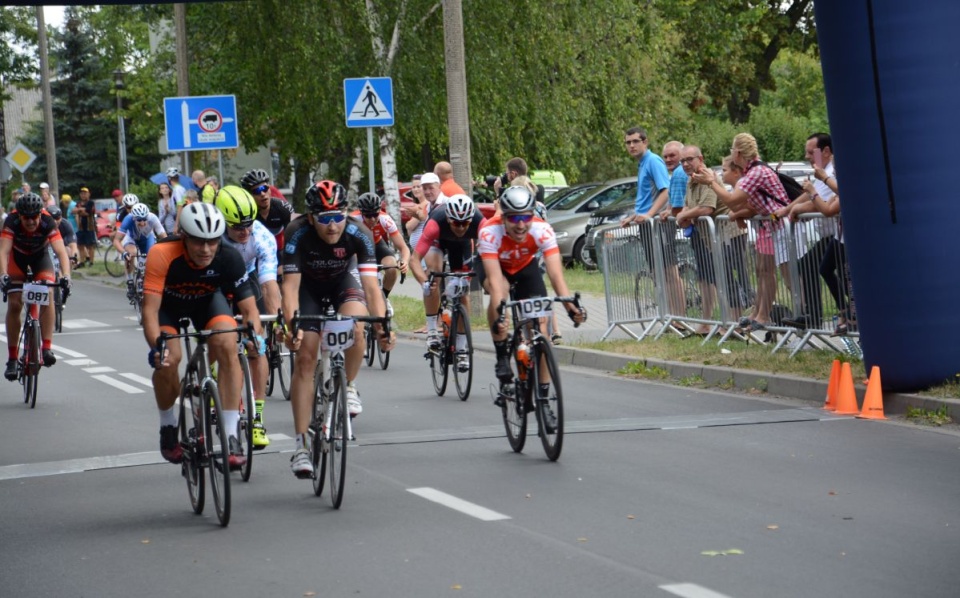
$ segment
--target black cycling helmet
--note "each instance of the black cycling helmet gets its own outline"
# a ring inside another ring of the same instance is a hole
[[[314,184],[307,190],[305,198],[307,208],[314,213],[337,211],[342,210],[346,205],[347,194],[345,188],[341,185],[333,181],[327,180],[322,180]]]
[[[262,184],[269,183],[270,178],[267,172],[262,169],[252,169],[254,170],[247,171],[241,178],[240,182],[242,187],[249,191]]]
[[[29,192],[24,194],[17,200],[16,209],[18,213],[24,216],[31,217],[35,216],[41,213],[44,208],[44,201],[40,196],[32,192]]]
[[[55,219],[58,219],[62,217],[62,212],[60,207],[56,205],[47,205],[46,209],[49,215]]]
[[[381,198],[377,194],[370,192],[366,192],[359,196],[357,202],[358,209],[363,213],[370,213],[379,212],[381,208],[382,202]]]

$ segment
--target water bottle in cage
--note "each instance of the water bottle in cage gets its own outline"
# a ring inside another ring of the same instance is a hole
[[[443,310],[442,314],[443,328],[444,337],[448,337],[449,335],[451,323],[451,312],[449,308]]]
[[[521,380],[526,380],[527,369],[528,371],[531,363],[528,346],[523,342],[518,345],[516,353],[518,362],[523,366],[518,373]]]

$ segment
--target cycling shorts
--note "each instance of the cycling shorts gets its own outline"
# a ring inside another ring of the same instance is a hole
[[[25,255],[11,249],[10,256],[7,265],[7,272],[12,282],[23,282],[27,280],[27,272],[28,267],[32,273],[32,280],[54,282],[55,280],[54,265],[49,253],[46,249],[31,255]]]
[[[366,306],[365,295],[356,270],[351,270],[346,272],[336,280],[330,281],[324,285],[323,289],[312,289],[301,283],[299,290],[299,301],[300,313],[304,315],[321,315],[326,313],[327,306],[332,306],[338,313],[342,304],[349,302],[359,302]],[[301,328],[305,331],[320,333],[322,322],[304,322]]]
[[[196,306],[188,310],[179,311],[175,314],[161,303],[158,316],[161,331],[176,335],[180,332],[179,323],[181,318],[189,318],[195,330],[212,330],[217,323],[226,323],[230,328],[236,325],[232,310],[226,297],[219,291],[212,294],[208,301],[198,301]]]

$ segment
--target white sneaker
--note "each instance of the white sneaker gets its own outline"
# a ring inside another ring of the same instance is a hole
[[[296,477],[301,479],[305,479],[313,477],[314,471],[309,451],[303,448],[296,450],[291,459],[291,469]]]
[[[348,412],[351,417],[358,415],[362,412],[362,404],[357,390],[354,384],[348,384],[346,390]]]

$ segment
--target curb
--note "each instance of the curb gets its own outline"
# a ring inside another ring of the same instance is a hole
[[[647,359],[590,349],[560,346],[553,349],[559,365],[567,365],[615,373],[630,364],[639,362],[650,368],[657,367],[667,371],[670,378],[661,381],[668,383],[698,375],[708,387],[723,385],[724,389],[735,389],[743,391],[761,391],[765,394],[803,401],[817,407],[823,407],[829,382],[782,374],[653,359]],[[905,415],[910,408],[934,411],[945,407],[951,418],[960,421],[960,400],[929,397],[913,394],[885,392],[883,396],[884,412],[891,415]],[[423,341],[423,335],[417,335],[411,332],[397,332],[397,337],[417,341]],[[866,389],[864,385],[855,385],[858,404],[861,405]],[[493,348],[487,344],[475,344],[475,349],[488,353],[493,353]]]

